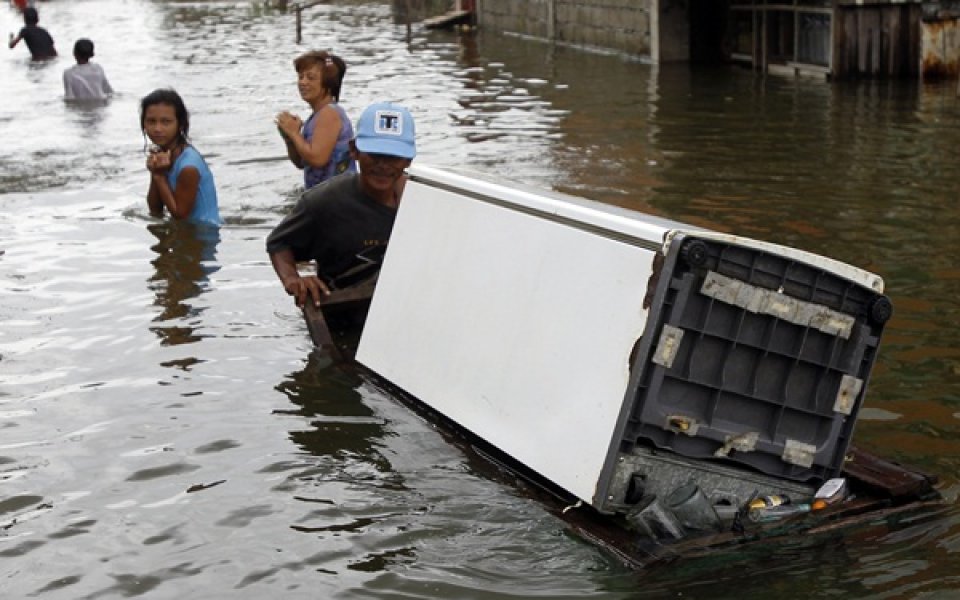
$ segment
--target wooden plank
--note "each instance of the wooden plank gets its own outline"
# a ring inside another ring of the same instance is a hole
[[[293,5],[296,10],[300,10],[322,4],[330,4],[330,0],[312,0],[314,1],[302,2],[298,2]]]
[[[334,290],[320,302],[320,306],[331,306],[362,300],[369,300],[372,296],[376,286],[376,276],[346,288]]]
[[[693,559],[716,555],[734,549],[739,553],[767,554],[780,543],[794,543],[800,535],[812,540],[845,534],[849,530],[874,526],[895,527],[899,519],[912,516],[948,514],[952,507],[936,494],[927,499],[905,498],[900,501],[869,496],[855,497],[824,510],[769,523],[750,523],[747,529],[692,537],[672,544],[659,544],[626,527],[620,518],[599,513],[591,506],[582,502],[518,463],[413,397],[374,376],[370,382],[386,390],[419,414],[443,427],[446,432],[458,434],[446,436],[449,441],[467,453],[488,463],[498,471],[497,477],[516,485],[525,496],[542,503],[549,512],[565,523],[575,534],[602,549],[630,568],[643,569],[672,562],[679,559]],[[886,463],[886,467],[898,471],[912,471],[851,447],[849,452],[854,470],[868,460],[873,464]],[[929,481],[935,480],[927,475],[919,474]]]
[[[428,29],[448,27],[458,24],[466,23],[470,21],[472,17],[472,12],[468,10],[453,10],[441,15],[433,17],[423,20],[423,25]]]
[[[883,459],[856,447],[851,447],[847,455],[848,459],[844,466],[844,471],[847,476],[867,486],[882,497],[888,497],[896,499],[911,497],[921,498],[933,492],[933,485],[937,482],[935,477],[921,472],[908,469],[893,462]]]
[[[922,33],[921,28],[923,8],[920,4],[907,6],[908,24],[906,28],[905,41],[908,51],[905,56],[905,69],[903,74],[913,76],[920,75],[922,54]]]
[[[878,53],[878,74],[882,77],[891,77],[893,73],[898,45],[899,21],[898,7],[885,6],[880,9],[879,20]]]
[[[333,359],[338,362],[345,362],[350,360],[350,356],[343,352],[335,340],[324,311],[333,308],[338,308],[354,303],[365,303],[371,299],[376,285],[376,276],[350,287],[336,290],[321,300],[319,306],[307,301],[303,308],[303,314],[311,339],[316,347],[326,350]]]
[[[834,64],[834,72],[838,78],[846,79],[858,73],[859,40],[858,35],[858,20],[856,10],[845,9],[838,9],[837,15],[840,19],[840,24],[834,26],[840,31],[839,38],[838,64]]]
[[[877,9],[870,7],[862,7],[857,10],[857,38],[858,58],[857,71],[860,76],[875,74],[876,65],[874,59],[876,41],[875,37],[877,32],[879,21]]]
[[[875,508],[855,515],[824,523],[808,530],[803,534],[812,536],[866,525],[883,519],[923,512],[929,514],[949,511],[949,506],[942,500],[936,500],[911,502],[903,505],[883,508]]]
[[[312,341],[316,347],[326,350],[334,361],[339,362],[344,362],[344,357],[338,346],[333,339],[332,333],[326,320],[323,310],[312,303],[308,302],[304,304],[303,313]]]

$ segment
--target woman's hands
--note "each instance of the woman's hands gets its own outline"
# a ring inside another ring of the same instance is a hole
[[[284,111],[277,114],[275,118],[276,125],[285,143],[287,151],[288,157],[295,166],[302,169],[304,165],[302,157],[297,147],[297,137],[300,133],[303,123],[299,117],[287,111]]]
[[[288,139],[292,139],[295,135],[299,134],[303,126],[303,122],[301,118],[287,111],[282,111],[276,115],[275,120],[278,129],[283,136]]]

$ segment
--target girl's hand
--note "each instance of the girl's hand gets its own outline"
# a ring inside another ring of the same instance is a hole
[[[146,166],[149,171],[154,174],[165,174],[169,169],[171,165],[170,155],[170,151],[160,151],[149,154],[146,162]]]

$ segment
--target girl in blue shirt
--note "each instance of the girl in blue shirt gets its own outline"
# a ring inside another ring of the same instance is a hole
[[[141,99],[140,116],[142,133],[154,144],[147,158],[146,166],[151,175],[147,201],[150,213],[155,216],[162,216],[165,208],[174,218],[212,225],[221,225],[216,189],[212,173],[201,155],[189,142],[189,114],[179,94],[171,89],[157,89]]]

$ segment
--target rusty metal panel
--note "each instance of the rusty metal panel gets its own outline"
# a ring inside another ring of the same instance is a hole
[[[922,39],[921,44],[921,75],[926,80],[945,78],[956,78],[960,72],[960,18],[955,17],[921,21],[920,26]]]

